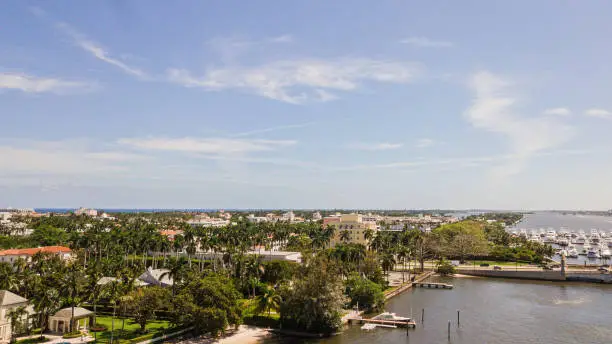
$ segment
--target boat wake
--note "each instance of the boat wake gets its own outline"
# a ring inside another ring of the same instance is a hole
[[[581,298],[573,300],[563,300],[556,298],[554,299],[553,300],[553,304],[558,305],[576,305],[586,303],[591,301],[585,298]]]

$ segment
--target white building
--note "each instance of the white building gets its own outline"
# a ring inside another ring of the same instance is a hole
[[[53,315],[49,316],[48,324],[49,328],[52,332],[65,333],[80,330],[88,330],[91,323],[93,323],[93,318],[94,314],[93,312],[81,307],[75,307],[73,311],[71,307],[60,310]],[[73,322],[72,327],[70,330],[70,324],[71,318]]]
[[[318,221],[322,219],[322,217],[321,213],[317,211],[318,212],[313,213],[312,218],[314,221]]]
[[[283,221],[287,221],[292,222],[295,220],[295,213],[294,215],[293,211],[291,211],[284,213],[281,217]]]
[[[270,220],[266,217],[258,217],[253,214],[251,214],[246,217],[246,218],[249,222],[258,223],[267,222]]]
[[[8,315],[9,311],[17,308],[22,306],[26,307],[27,314],[33,314],[33,310],[28,304],[28,300],[22,297],[8,291],[4,290],[0,290],[0,343],[9,343],[11,339],[11,321]],[[22,322],[28,321],[27,316],[25,316]]]
[[[93,209],[83,208],[82,207],[74,211],[74,214],[77,215],[84,215],[94,217],[96,217],[98,214],[97,210]]]

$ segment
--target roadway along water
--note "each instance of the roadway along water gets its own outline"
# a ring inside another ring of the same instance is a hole
[[[612,343],[612,327],[609,322],[612,317],[612,285],[540,282],[478,278],[455,278],[442,280],[456,285],[454,290],[416,288],[389,301],[386,309],[399,315],[410,316],[411,309],[418,326],[407,337],[405,329],[378,328],[371,331],[364,331],[357,325],[349,327],[339,336],[318,340],[297,340],[293,338],[271,338],[264,343],[323,343],[327,344],[362,343],[372,344],[377,343],[447,343],[447,322],[451,320],[451,343],[497,343],[501,344],[528,343],[553,343],[557,344],[584,343]],[[461,310],[460,324],[457,328],[457,309]],[[425,320],[421,323],[421,311],[425,307]]]

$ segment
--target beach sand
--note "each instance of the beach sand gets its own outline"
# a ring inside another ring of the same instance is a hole
[[[188,344],[254,344],[269,336],[270,334],[266,328],[245,325],[241,325],[238,330],[232,330],[227,332],[225,336],[215,339],[203,336],[194,338],[184,339],[173,343]]]

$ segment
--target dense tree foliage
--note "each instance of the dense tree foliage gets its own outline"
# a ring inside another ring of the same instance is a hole
[[[357,306],[361,309],[365,309],[367,311],[373,311],[382,310],[385,302],[383,290],[380,284],[374,282],[357,274],[353,274],[345,281],[346,289],[346,294],[350,299],[350,306]]]
[[[344,286],[339,276],[337,267],[332,260],[323,255],[318,255],[306,261],[298,276],[292,281],[291,285],[283,289],[281,293],[283,300],[280,311],[280,320],[283,328],[289,328],[303,331],[321,333],[332,333],[337,331],[341,325],[342,310],[347,301],[344,295]]]

